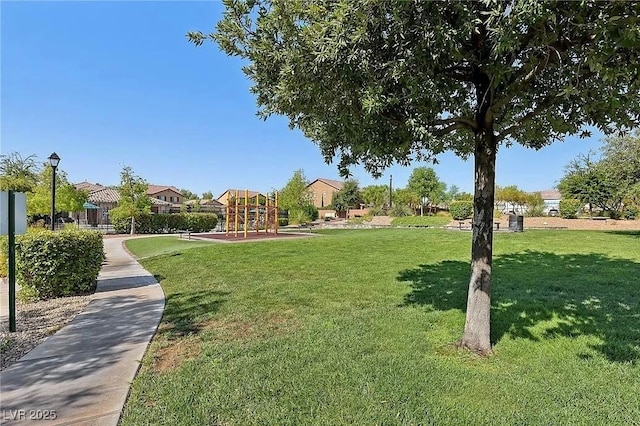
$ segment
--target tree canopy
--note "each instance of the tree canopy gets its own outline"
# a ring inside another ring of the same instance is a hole
[[[37,184],[39,175],[41,172],[41,168],[36,159],[35,155],[30,155],[24,158],[17,152],[13,152],[7,155],[0,155],[0,191],[13,190],[19,192],[32,192]]]
[[[150,198],[147,194],[148,184],[145,179],[135,174],[131,167],[125,166],[120,173],[121,181],[118,187],[118,191],[120,198],[117,207],[110,211],[110,215],[117,217],[127,217],[131,219],[131,228],[130,233],[135,235],[135,221],[141,214],[150,213],[152,203]]]
[[[290,223],[303,223],[316,219],[312,216],[317,216],[309,206],[312,205],[312,191],[308,188],[309,182],[304,174],[304,170],[296,170],[285,186],[280,191],[278,195],[279,208],[288,210],[289,218]]]
[[[390,188],[386,185],[370,185],[363,188],[361,192],[363,200],[368,207],[381,208],[389,203],[389,192]]]
[[[460,345],[481,353],[490,352],[490,307],[495,169],[498,146],[516,143],[537,149],[572,134],[588,135],[583,126],[591,125],[608,134],[640,123],[640,2],[627,2],[514,0],[510,1],[393,1],[224,0],[226,11],[215,32],[207,35],[198,31],[188,33],[189,40],[198,45],[209,39],[216,41],[223,51],[249,61],[243,69],[252,84],[262,118],[276,113],[288,117],[291,127],[298,128],[319,146],[327,162],[337,158],[341,175],[346,176],[351,165],[360,164],[375,177],[393,163],[408,165],[411,161],[430,159],[447,150],[464,157],[474,155],[475,181],[471,276],[465,326]]]
[[[357,180],[353,179],[347,179],[341,189],[333,194],[332,202],[336,211],[345,211],[349,209],[358,209],[363,201],[362,195]]]
[[[636,205],[637,194],[640,187],[640,131],[636,130],[633,134],[621,136],[612,136],[605,138],[601,159],[594,159],[596,153],[581,154],[567,165],[565,174],[558,184],[558,188],[564,198],[573,198],[616,216],[620,214],[623,207],[627,207],[631,204]]]
[[[49,215],[51,212],[51,191],[52,169],[45,165],[41,170],[37,177],[37,183],[31,192],[27,194],[27,213],[30,215]],[[67,174],[59,168],[56,171],[56,211],[71,212],[77,212],[83,210],[83,204],[87,199],[88,195],[87,191],[78,190],[68,181]]]
[[[424,200],[428,204],[436,205],[444,201],[445,197],[446,185],[438,179],[436,172],[432,168],[426,167],[417,167],[412,172],[409,178],[407,188],[416,193],[420,199],[419,205],[420,203],[421,217],[423,214]]]

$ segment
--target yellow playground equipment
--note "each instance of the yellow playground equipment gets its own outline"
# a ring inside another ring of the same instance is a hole
[[[238,237],[238,232],[242,231],[244,238],[247,238],[249,230],[253,230],[258,235],[262,229],[267,235],[272,231],[276,236],[278,233],[278,193],[266,194],[266,196],[256,193],[253,197],[249,198],[249,191],[245,189],[243,200],[242,197],[242,191],[235,191],[235,195],[229,198],[226,208],[226,235],[229,236],[232,232],[234,237]]]

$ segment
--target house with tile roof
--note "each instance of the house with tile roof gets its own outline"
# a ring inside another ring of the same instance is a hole
[[[244,204],[245,194],[245,190],[233,189],[228,189],[222,193],[216,200],[224,206],[227,206],[230,202],[234,204],[237,193],[238,204]],[[256,197],[258,197],[262,204],[266,198],[264,194],[260,193],[259,191],[255,191],[249,190],[248,193],[249,203],[255,203]]]
[[[307,188],[311,193],[313,205],[319,209],[323,209],[327,206],[331,205],[333,200],[333,194],[342,189],[344,185],[343,181],[334,180],[322,178],[318,178],[311,182],[307,187]]]
[[[78,189],[89,191],[87,202],[93,206],[88,205],[84,212],[76,212],[76,218],[82,222],[92,225],[103,224],[109,224],[108,212],[112,209],[116,207],[120,199],[119,191],[112,187],[106,187],[99,184],[92,184],[86,181],[73,185]],[[184,198],[178,189],[172,186],[154,185],[149,185],[147,192],[152,202],[151,211],[154,213],[169,213],[173,210],[179,210]]]

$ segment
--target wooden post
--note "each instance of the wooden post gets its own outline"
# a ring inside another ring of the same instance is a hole
[[[256,234],[259,234],[259,229],[260,209],[260,205],[259,194],[257,194],[256,197],[256,202],[254,207],[255,213],[255,228]]]
[[[249,211],[248,204],[248,191],[249,190],[245,189],[245,197],[244,218],[244,224],[243,228],[244,238],[247,238],[248,226],[248,216],[249,218],[248,211]]]
[[[229,204],[229,198],[227,195],[227,205],[225,206],[225,210],[227,214],[227,216],[225,220],[226,225],[225,230],[225,235],[229,236],[229,217],[231,214],[231,207]]]
[[[274,232],[276,236],[278,234],[279,218],[278,198],[278,193],[276,190],[275,195],[275,201],[274,220]]]
[[[269,234],[269,226],[270,228],[269,221],[269,193],[265,194],[265,209],[264,224],[265,233]]]
[[[235,222],[234,233],[234,237],[237,237],[238,235],[238,192],[236,189],[235,194]]]

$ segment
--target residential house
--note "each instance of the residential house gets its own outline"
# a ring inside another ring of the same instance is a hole
[[[311,182],[306,188],[311,191],[312,201],[313,205],[319,209],[323,209],[332,204],[333,198],[333,194],[343,188],[344,182],[330,179],[318,178]]]
[[[112,187],[105,187],[99,184],[93,184],[86,181],[73,185],[78,189],[89,191],[87,202],[84,211],[75,213],[76,219],[83,223],[92,225],[105,224],[110,224],[109,219],[108,212],[112,209],[116,207],[120,199],[119,191]],[[152,202],[151,211],[154,213],[170,213],[172,210],[179,209],[184,198],[180,192],[175,187],[171,186],[149,185],[147,192]]]
[[[184,201],[184,197],[176,187],[172,186],[152,185],[148,185],[147,193],[151,198],[167,202],[172,204],[176,207],[180,207]]]
[[[551,189],[547,190],[538,191],[543,199],[544,201],[544,213],[547,214],[551,209],[555,209],[559,211],[561,196],[560,192],[558,190]]]
[[[238,200],[238,204],[245,205],[245,194],[246,190],[228,189],[222,193],[216,200],[217,201],[224,206],[235,203],[236,193]],[[250,204],[255,203],[257,197],[261,204],[264,204],[266,199],[265,195],[257,191],[248,190],[247,192]]]
[[[217,200],[209,199],[201,199],[199,200],[189,200],[185,202],[186,207],[187,205],[187,210],[211,213],[214,213],[220,216],[225,214],[225,206]],[[195,205],[199,205],[197,209],[193,209]]]

